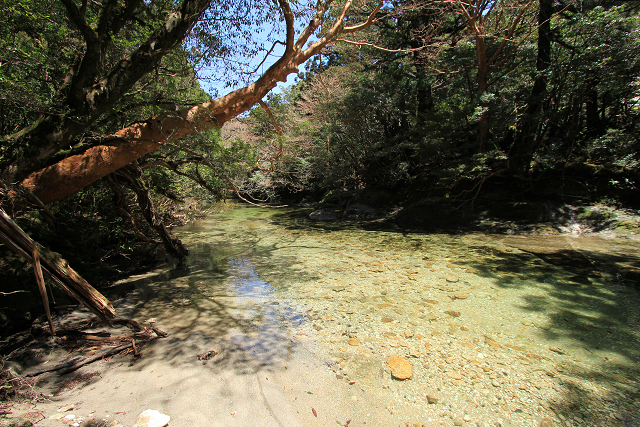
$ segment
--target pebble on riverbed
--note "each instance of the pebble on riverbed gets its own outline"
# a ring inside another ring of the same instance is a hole
[[[387,364],[391,371],[391,374],[393,378],[401,380],[409,379],[413,376],[413,372],[411,364],[408,360],[401,356],[393,355],[387,359]]]

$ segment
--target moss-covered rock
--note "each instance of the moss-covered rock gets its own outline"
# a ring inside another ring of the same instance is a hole
[[[615,219],[616,217],[615,213],[607,210],[593,209],[583,207],[578,210],[578,219],[585,222],[594,224],[603,223]]]
[[[618,221],[614,226],[616,233],[621,234],[635,234],[640,232],[640,224],[636,222],[632,221]]]
[[[342,205],[346,204],[348,200],[354,196],[349,192],[338,190],[331,190],[324,194],[324,195],[320,202],[320,205]]]
[[[531,234],[542,235],[553,235],[560,234],[560,233],[553,225],[549,224],[540,224],[534,226],[532,231]]]
[[[314,211],[309,214],[309,218],[315,221],[334,221],[340,219],[342,216],[343,208],[323,208]]]

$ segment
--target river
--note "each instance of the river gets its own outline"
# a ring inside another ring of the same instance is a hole
[[[638,241],[595,237],[409,233],[365,230],[353,223],[314,223],[300,210],[245,207],[214,215],[175,231],[191,251],[186,268],[160,271],[148,278],[138,290],[156,303],[136,313],[161,323],[171,317],[174,336],[185,337],[198,329],[205,335],[212,330],[246,352],[245,362],[283,370],[301,348],[322,360],[334,380],[325,389],[352,388],[354,401],[379,407],[410,425],[537,426],[542,417],[549,416],[560,426],[639,426],[640,309]],[[412,378],[403,381],[392,378],[387,360],[393,354],[405,358],[412,367]],[[175,321],[176,311],[185,313],[183,323]],[[346,419],[335,419],[336,424],[345,425]]]

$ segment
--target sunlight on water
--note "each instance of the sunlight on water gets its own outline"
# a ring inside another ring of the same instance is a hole
[[[259,278],[255,270],[255,265],[247,258],[229,259],[229,277],[226,285],[227,291],[237,296],[244,303],[242,308],[234,311],[234,316],[246,322],[244,328],[235,328],[230,331],[232,341],[261,361],[266,362],[273,359],[271,343],[279,339],[288,339],[289,332],[302,324],[303,317],[300,312],[277,300],[274,295],[274,287]]]
[[[574,414],[579,406],[577,425],[622,425],[629,409],[615,399],[624,395],[624,402],[638,396],[640,344],[639,261],[636,242],[621,240],[610,241],[593,237],[424,234],[365,230],[350,224],[310,222],[303,213],[293,210],[238,208],[179,229],[178,234],[192,251],[184,276],[168,280],[174,306],[194,304],[215,311],[216,327],[263,364],[287,360],[296,345],[313,345],[326,359],[345,360],[335,368],[337,378],[394,393],[411,404],[427,406],[425,389],[456,400],[462,391],[477,407],[515,405],[504,417],[518,423],[518,405],[536,406],[540,416],[550,410],[562,414]],[[396,354],[410,359],[415,377],[398,391],[390,377],[382,372],[386,358]],[[507,392],[509,401],[496,399],[495,390]]]

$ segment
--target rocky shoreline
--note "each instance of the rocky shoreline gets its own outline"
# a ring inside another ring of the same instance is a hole
[[[302,204],[307,210],[310,219],[318,222],[345,221],[355,222],[372,229],[402,229],[409,232],[432,231],[440,231],[457,233],[474,231],[487,233],[508,234],[557,235],[561,234],[577,236],[588,235],[640,239],[640,210],[608,206],[604,204],[574,205],[561,203],[511,202],[479,203],[479,207],[471,209],[467,207],[439,201],[435,202],[422,202],[412,205],[394,207],[390,209],[378,208],[359,202],[355,198],[332,203]]]
[[[545,417],[562,426],[639,426],[640,422],[636,412],[638,393],[637,371],[627,371],[614,362],[609,369],[599,365],[589,351],[542,342],[533,337],[547,335],[552,328],[544,316],[533,316],[523,319],[504,317],[500,307],[518,297],[508,290],[492,292],[477,286],[464,268],[450,264],[448,275],[436,274],[427,290],[416,292],[414,286],[400,286],[394,292],[381,283],[381,291],[378,297],[349,299],[348,290],[340,290],[340,298],[344,303],[336,302],[332,292],[314,297],[312,316],[319,331],[314,334],[329,347],[335,358],[333,368],[337,378],[373,394],[380,391],[390,394],[395,405],[386,408],[391,412],[404,413],[409,425],[502,426],[537,426]],[[486,319],[493,315],[500,323],[477,320],[483,311]],[[405,371],[400,382],[393,371],[400,367]],[[347,312],[342,322],[329,314]],[[377,369],[381,361],[388,361],[381,372]],[[410,410],[420,408],[419,418]],[[607,360],[612,357],[603,353],[600,360]],[[366,310],[365,305],[372,305],[374,310]],[[377,273],[383,283],[384,274]],[[407,302],[406,293],[412,294]],[[400,302],[398,294],[405,296]]]

